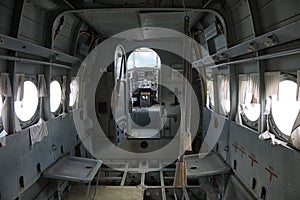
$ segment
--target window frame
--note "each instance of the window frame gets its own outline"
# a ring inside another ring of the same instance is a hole
[[[51,114],[55,115],[53,116],[55,117],[59,116],[62,112],[62,103],[65,103],[63,102],[62,101],[62,97],[61,95],[61,100],[59,105],[57,109],[55,110],[57,111],[52,112],[51,109],[51,93],[49,90],[49,100],[50,108],[49,106]],[[51,84],[53,81],[57,81],[59,83],[61,90],[61,94],[62,92],[62,81],[63,83],[62,79],[64,79],[60,76],[54,76],[52,77],[51,77],[50,81],[49,88],[51,91],[50,87],[51,89]]]
[[[2,101],[2,106],[0,110],[1,114],[0,119],[0,131],[1,133],[4,129],[2,117],[2,111],[1,113],[4,104],[5,98],[8,98],[6,97],[5,97],[1,95],[0,96],[0,101]]]
[[[69,94],[69,98],[68,107],[71,109],[69,110],[73,110],[76,109],[78,104],[79,90],[79,83],[77,77],[72,77],[72,78],[69,84],[70,90]],[[71,85],[73,81],[75,81],[77,86],[77,92],[75,97],[75,101],[74,101],[73,105],[70,105],[71,89]]]
[[[272,111],[272,103],[271,105],[270,114],[268,116],[268,120],[270,131],[271,132],[275,134],[275,136],[284,141],[288,142],[290,140],[291,136],[289,136],[282,132],[276,124],[275,121]],[[297,84],[297,77],[296,77],[293,75],[285,73],[284,73],[280,75],[279,85],[280,83],[280,82],[288,80],[293,82]],[[278,93],[280,92],[278,87]]]
[[[25,121],[21,120],[16,113],[16,111],[14,108],[14,114],[16,115],[18,120],[19,120],[20,126],[23,129],[28,127],[36,123],[37,123],[40,118],[40,116],[39,114],[41,110],[41,101],[38,95],[38,104],[35,111],[33,115],[29,120]],[[28,81],[32,82],[35,86],[37,90],[37,95],[38,93],[38,81],[36,77],[32,75],[25,75],[24,82]],[[16,101],[14,99],[14,105]],[[15,105],[14,106],[15,108]]]
[[[248,118],[244,111],[242,111],[241,114],[242,124],[248,127],[257,131],[258,131],[258,126],[260,119],[260,115],[257,120],[253,121]]]

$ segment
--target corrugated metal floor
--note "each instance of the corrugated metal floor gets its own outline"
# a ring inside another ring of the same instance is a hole
[[[141,187],[123,186],[98,186],[95,200],[139,200],[143,199],[143,190]],[[86,185],[73,185],[71,189],[66,195],[63,199],[66,200],[84,200],[85,198],[87,187]],[[90,197],[92,197],[94,190],[94,186],[91,186],[90,195]]]

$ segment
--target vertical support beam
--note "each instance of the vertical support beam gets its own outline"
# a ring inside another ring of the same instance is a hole
[[[213,82],[214,98],[214,111],[218,113],[219,113],[220,109],[219,102],[220,97],[219,99],[219,94],[218,90],[219,92],[218,85],[219,85],[218,82],[218,76],[219,72],[217,68],[213,68],[215,69],[212,69],[212,76]]]
[[[69,69],[67,70],[66,85],[66,98],[64,104],[65,102],[65,112],[68,113],[70,109],[69,105],[70,93],[70,85],[72,77],[71,74],[71,70]]]
[[[258,126],[258,132],[262,132],[265,130],[266,126],[265,121],[266,123],[266,118],[264,114],[263,115],[265,108],[265,98],[266,100],[265,91],[264,73],[266,70],[266,65],[265,61],[257,61],[257,65],[259,72],[259,86],[260,92],[259,90],[260,98],[260,109],[261,111],[260,118]],[[258,9],[257,0],[248,0],[248,4],[249,6],[252,23],[253,28],[255,37],[259,36],[263,34],[262,31],[260,19],[260,15]],[[260,52],[259,54],[257,51],[256,56],[260,56]]]
[[[43,105],[42,112],[42,116],[45,121],[51,119],[50,104],[50,90],[51,74],[51,66],[44,66],[44,73],[46,84],[47,91],[47,95],[48,96],[44,97],[44,101],[42,107]]]
[[[13,18],[11,26],[10,35],[12,37],[18,38],[17,37],[19,31],[21,20],[21,19],[23,12],[24,0],[15,0],[15,4],[13,12]]]
[[[14,61],[8,61],[7,70],[7,71],[10,75],[10,79],[12,87],[12,98],[10,99],[10,103],[9,118],[12,120],[9,120],[9,130],[5,130],[10,133],[14,133],[15,131],[15,116],[14,97],[15,92],[16,94],[17,87],[15,82],[16,66],[16,62]],[[19,30],[21,24],[21,20],[23,12],[24,0],[15,0],[15,4],[13,14],[13,18],[11,26],[10,35],[11,36],[17,38]],[[17,56],[17,52],[13,51],[9,51],[8,54],[10,56]]]
[[[162,199],[162,200],[166,200],[166,194],[164,180],[163,171],[161,170],[159,171],[160,173],[160,177],[161,185]],[[160,165],[161,169],[162,169],[162,165],[161,167]],[[161,165],[161,163],[159,164]]]
[[[260,100],[260,110],[261,110],[259,123],[258,125],[258,129],[259,133],[260,133],[264,132],[266,128],[266,124],[265,123],[266,119],[264,114],[265,108],[265,98],[266,100],[265,91],[265,81],[264,74],[266,70],[265,63],[265,61],[258,61],[259,69],[259,86],[260,92],[259,90]]]
[[[235,118],[238,111],[238,77],[237,66],[235,65],[230,65],[229,68],[229,72],[230,90],[230,106],[231,108],[229,118],[231,121],[235,121]]]
[[[47,97],[44,97],[43,112],[43,119],[46,120],[46,121],[51,119],[50,102],[50,87],[52,70],[52,66],[43,66],[43,69],[46,83],[47,91]],[[46,20],[44,30],[44,34],[43,32],[44,37],[43,38],[44,46],[48,48],[51,48],[52,40],[52,26],[54,21],[59,14],[61,10],[57,10],[59,11],[45,13],[47,14],[46,15],[45,20]],[[52,62],[52,59],[46,59],[44,60]]]

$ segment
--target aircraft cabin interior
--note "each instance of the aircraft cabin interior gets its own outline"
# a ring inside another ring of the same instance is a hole
[[[0,0],[0,200],[288,200],[300,200],[300,0]]]

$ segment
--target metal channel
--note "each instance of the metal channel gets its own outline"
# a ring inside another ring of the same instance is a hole
[[[20,52],[33,55],[56,60],[72,64],[78,64],[80,61],[80,59],[76,57],[67,54],[38,45],[18,39],[8,36],[4,34],[0,34],[0,48],[1,48],[18,52]]]
[[[250,40],[240,44],[232,47],[228,49],[210,56],[210,57],[215,59],[217,61],[224,61],[231,58],[253,53],[248,51],[249,44],[255,44],[256,48],[255,51],[259,51],[268,48],[277,46],[282,44],[300,39],[300,34],[299,36],[300,28],[300,21],[297,21],[281,28],[275,30],[262,35]],[[268,46],[265,45],[266,39],[271,36],[272,36],[277,39],[273,42],[275,43]],[[201,59],[193,62],[194,65],[201,65],[201,63],[206,64],[205,62],[206,58]]]
[[[300,54],[300,48],[296,48],[298,49],[284,51],[276,53],[264,55],[251,58],[244,59],[228,62],[215,65],[208,67],[211,68],[216,68],[228,65],[231,65],[245,63],[249,62],[265,60],[275,58],[287,56],[291,55]]]
[[[53,66],[69,69],[74,69],[71,67],[66,65],[55,63],[42,61],[30,59],[23,58],[17,57],[12,56],[0,55],[0,59],[13,61],[27,63],[37,64]]]

